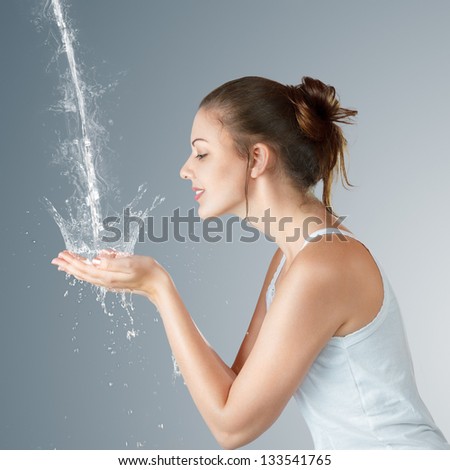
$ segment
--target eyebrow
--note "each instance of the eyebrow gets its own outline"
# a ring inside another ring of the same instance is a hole
[[[200,141],[209,142],[205,139],[201,138],[197,138],[192,141],[192,146],[196,143],[194,142]]]

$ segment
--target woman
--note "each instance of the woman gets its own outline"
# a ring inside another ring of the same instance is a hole
[[[306,76],[298,86],[287,86],[260,77],[245,77],[224,84],[204,98],[194,119],[191,138],[193,151],[180,171],[181,178],[191,180],[199,204],[198,213],[203,218],[231,213],[247,219],[251,224],[274,239],[278,246],[271,262],[249,327],[232,367],[227,366],[211,348],[197,328],[182,301],[170,276],[158,262],[149,257],[102,253],[91,263],[64,250],[52,263],[77,278],[108,289],[131,291],[147,296],[161,315],[171,348],[194,402],[220,445],[227,449],[241,447],[258,437],[276,420],[289,400],[294,395],[310,428],[317,449],[371,449],[380,448],[415,449],[450,449],[419,396],[397,301],[384,271],[366,247],[344,226],[331,210],[330,195],[334,175],[339,169],[348,185],[344,162],[346,141],[338,123],[348,123],[357,112],[340,107],[334,88]],[[313,188],[321,179],[323,183],[322,202],[314,196]]]

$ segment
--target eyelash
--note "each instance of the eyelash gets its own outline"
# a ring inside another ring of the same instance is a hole
[[[204,158],[207,154],[199,154],[194,157],[200,160]]]

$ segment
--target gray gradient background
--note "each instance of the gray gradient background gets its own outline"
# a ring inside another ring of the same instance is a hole
[[[206,93],[226,80],[246,75],[261,75],[286,83],[296,83],[305,74],[335,85],[344,105],[358,109],[358,125],[346,132],[349,140],[348,178],[358,187],[346,192],[337,182],[333,199],[335,212],[349,216],[344,223],[364,241],[385,267],[402,309],[420,393],[445,435],[450,438],[449,310],[450,258],[448,206],[450,162],[449,154],[450,8],[448,1],[175,1],[74,0],[69,13],[79,31],[80,51],[84,64],[100,83],[120,82],[101,102],[103,124],[112,119],[108,175],[117,177],[123,200],[129,202],[142,182],[150,183],[147,206],[158,193],[167,199],[153,214],[159,217],[180,206],[182,214],[195,205],[189,184],[179,179],[178,170],[189,153],[190,125],[199,101]],[[64,277],[49,262],[64,246],[57,227],[38,200],[47,195],[59,208],[70,190],[60,168],[50,164],[57,141],[49,108],[57,99],[55,71],[45,72],[54,51],[45,44],[46,32],[38,33],[32,23],[31,0],[8,0],[0,5],[1,108],[0,171],[1,210],[0,447],[4,449],[125,449],[215,449],[219,448],[197,411],[180,377],[173,384],[171,353],[155,308],[143,299],[136,299],[134,316],[141,333],[133,342],[126,341],[125,313],[115,310],[116,328],[87,290],[79,301],[77,288],[69,288]],[[199,328],[224,360],[231,363],[242,339],[255,304],[274,245],[262,239],[257,243],[191,243],[139,244],[136,252],[153,256],[168,268]],[[275,425],[247,448],[272,449],[311,448],[312,442],[295,404],[291,402]]]

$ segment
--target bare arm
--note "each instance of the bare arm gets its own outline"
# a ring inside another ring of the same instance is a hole
[[[304,377],[316,356],[342,323],[340,317],[329,314],[336,302],[338,292],[335,275],[327,275],[322,268],[311,271],[311,267],[292,266],[289,272],[290,279],[280,287],[267,315],[261,325],[257,336],[244,364],[237,375],[233,375],[224,369],[216,354],[211,350],[197,329],[173,284],[162,289],[154,301],[162,317],[169,342],[186,384],[197,407],[220,445],[225,448],[235,448],[246,444],[262,434],[277,418]]]
[[[346,305],[342,295],[343,283],[339,267],[334,263],[329,263],[326,255],[320,260],[303,255],[301,262],[292,264],[283,281],[277,288],[277,293],[265,318],[261,317],[263,310],[259,309],[254,324],[254,331],[259,330],[243,348],[238,358],[237,373],[227,366],[212,349],[200,333],[181,299],[171,278],[157,262],[150,257],[132,256],[122,259],[104,259],[98,268],[88,264],[64,251],[54,262],[62,269],[80,279],[112,289],[126,289],[146,295],[156,306],[162,318],[171,348],[192,397],[208,426],[222,447],[235,448],[247,444],[265,431],[277,418],[304,377],[316,356],[343,322]]]

